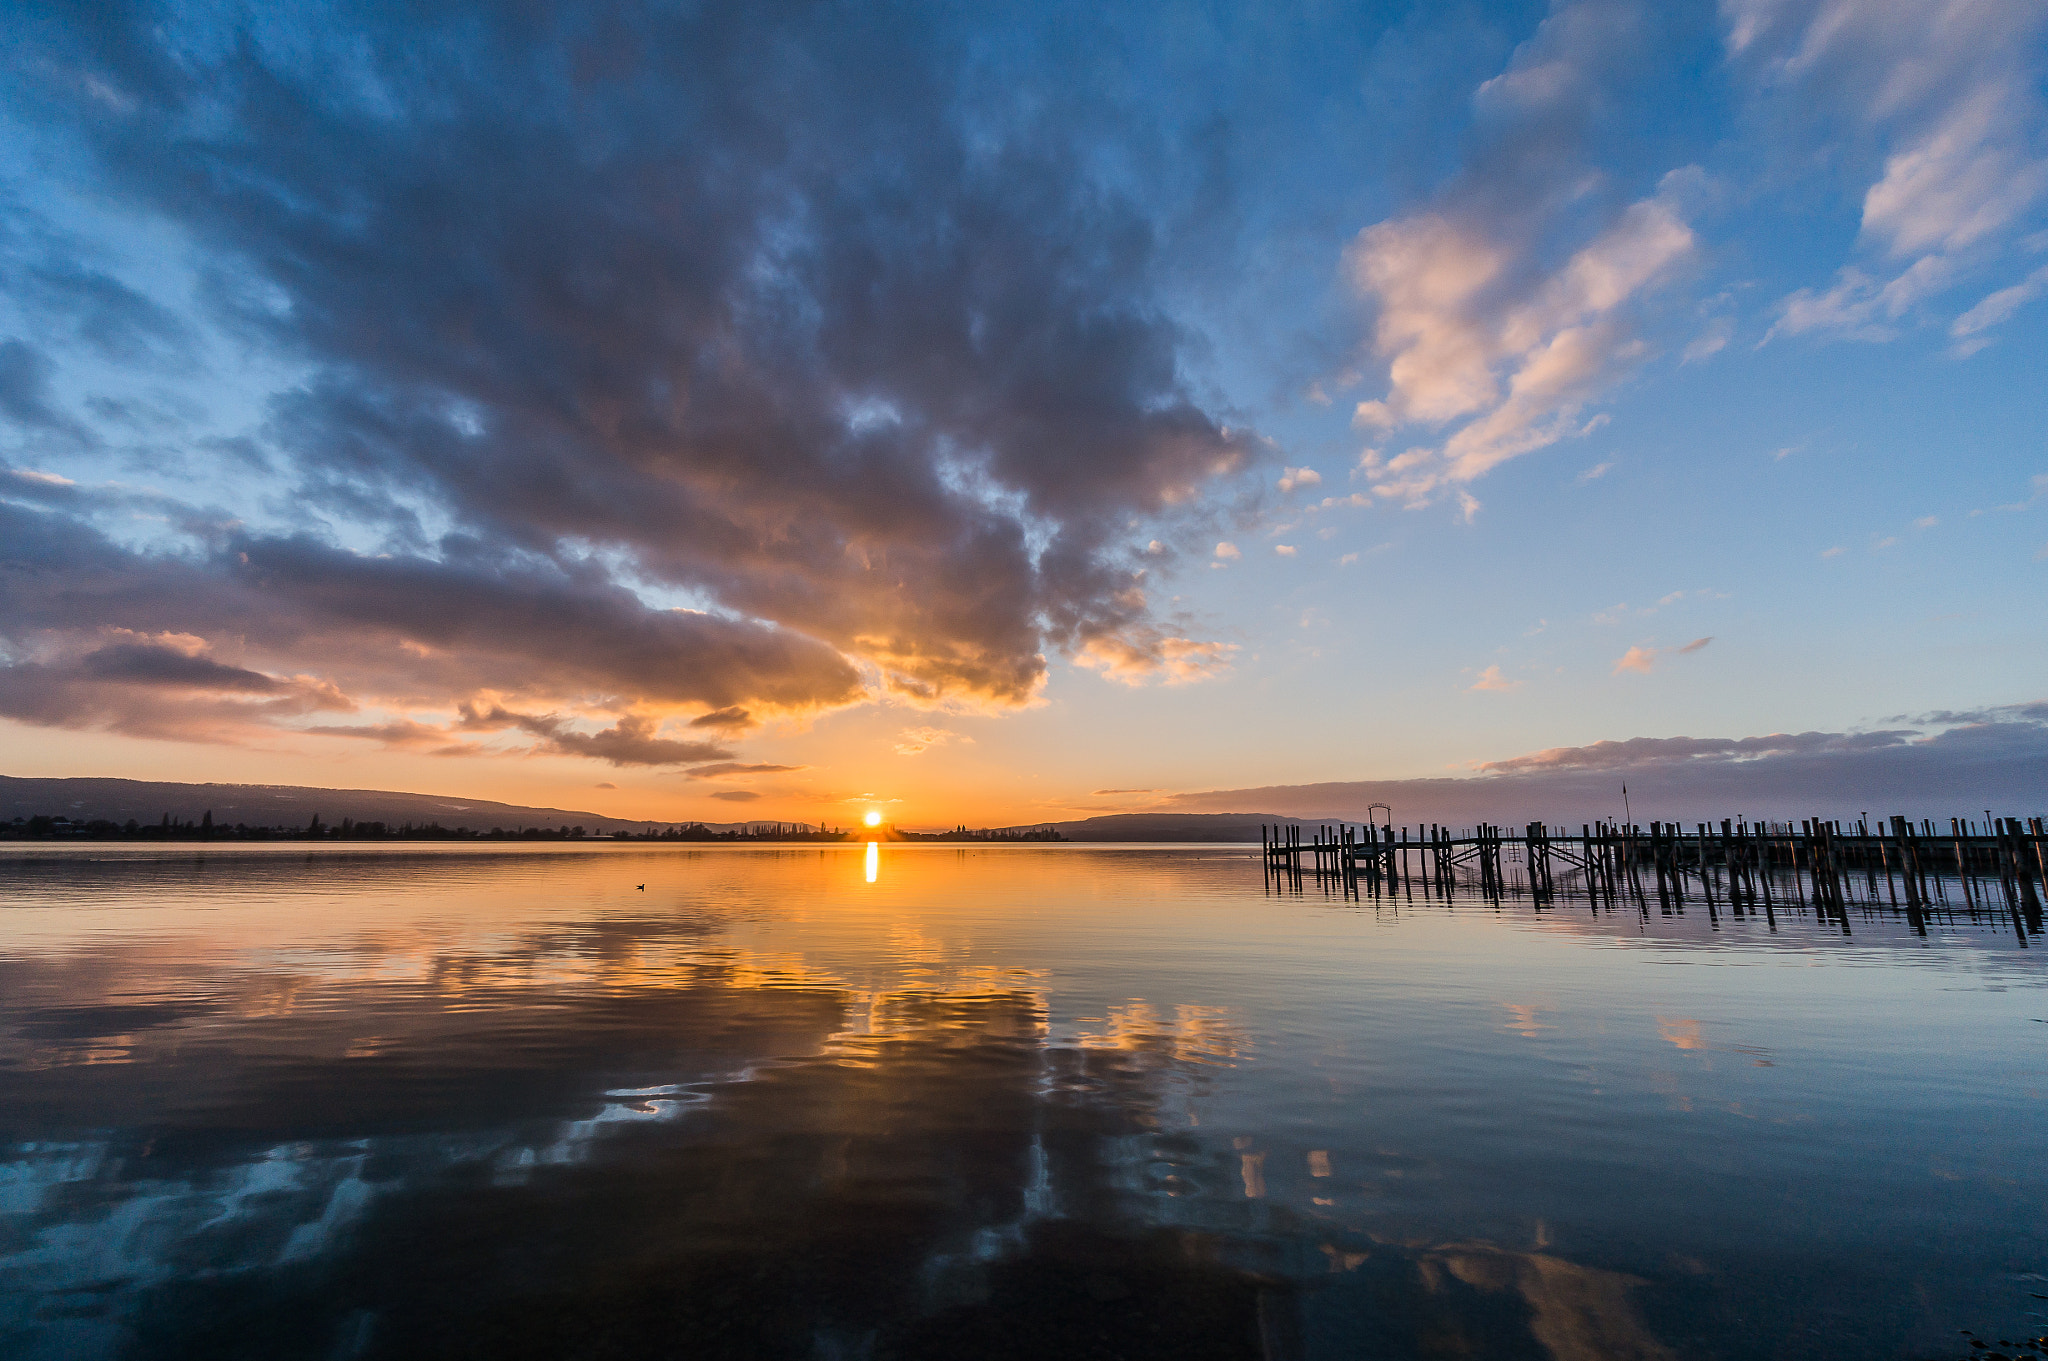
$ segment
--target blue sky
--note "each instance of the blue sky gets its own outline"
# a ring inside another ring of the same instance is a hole
[[[1958,731],[2024,765],[2040,758],[2048,491],[2041,356],[2048,333],[2048,8],[2038,4],[1727,0],[1720,4],[1207,7],[559,5],[494,18],[428,7],[39,7],[18,12],[0,132],[0,512],[7,516],[0,683],[10,771],[427,788],[655,816],[818,817],[878,805],[909,821],[1018,821],[1177,804],[1216,791],[1468,774],[1540,751],[1572,769],[1648,768],[1676,789],[1699,763],[1773,761],[1793,750],[1598,749],[1602,741],[1879,733],[1918,762]],[[1856,766],[1872,797],[1921,775]]]

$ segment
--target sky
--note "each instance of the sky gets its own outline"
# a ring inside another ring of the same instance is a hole
[[[424,790],[648,818],[997,825],[1145,810],[1345,812],[1371,789],[1491,791],[1503,822],[1539,817],[1549,790],[1631,787],[1700,817],[1820,804],[2048,795],[2048,5],[2036,0],[1722,0],[1717,4],[887,4],[161,5],[8,4],[0,126],[0,772]]]

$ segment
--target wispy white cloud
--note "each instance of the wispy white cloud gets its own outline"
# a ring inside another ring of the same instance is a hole
[[[1588,430],[1582,410],[1648,352],[1632,323],[1631,307],[1693,253],[1695,241],[1680,204],[1700,176],[1690,169],[1667,176],[1658,193],[1589,219],[1585,195],[1600,177],[1580,162],[1572,128],[1598,103],[1620,55],[1635,39],[1640,16],[1625,7],[1587,0],[1560,6],[1474,99],[1483,124],[1496,139],[1429,208],[1365,228],[1347,251],[1347,271],[1356,290],[1376,311],[1371,347],[1388,365],[1387,395],[1358,404],[1353,423],[1376,437],[1358,465],[1382,500],[1421,505],[1511,459]],[[1424,427],[1423,442],[1389,456],[1386,436],[1407,427]],[[1549,171],[1495,172],[1487,151]],[[1468,520],[1477,507],[1460,503]]]
[[[1721,0],[1729,53],[1759,101],[1783,100],[1816,128],[1837,119],[1885,147],[1881,168],[1864,192],[1856,260],[1844,264],[1829,287],[1800,289],[1783,300],[1771,336],[1812,332],[1868,341],[1890,340],[1941,296],[1970,278],[1997,269],[2015,233],[2025,229],[2048,193],[2048,163],[2037,134],[2048,114],[2040,94],[2047,6],[1991,0]],[[1969,340],[2033,296],[2033,276],[1966,311],[1971,324],[1953,332],[1965,353],[1985,342]]]
[[[1232,657],[1240,650],[1238,645],[1176,637],[1147,638],[1140,643],[1118,636],[1089,641],[1075,656],[1076,665],[1100,671],[1104,677],[1135,688],[1156,681],[1173,687],[1218,678],[1228,673]]]
[[[2048,189],[2048,163],[2028,154],[2027,105],[2039,106],[2020,82],[2006,80],[2004,72],[1965,92],[1934,125],[1887,160],[1885,176],[1866,195],[1862,229],[1882,242],[1891,258],[1934,258],[1926,252],[1956,252],[2005,229]]]
[[[898,755],[918,755],[932,748],[954,742],[972,743],[973,739],[953,731],[934,726],[922,726],[904,729],[900,732],[894,749]]]
[[[1447,482],[1469,482],[1508,460],[1579,431],[1582,406],[1645,352],[1619,309],[1694,247],[1692,233],[1668,204],[1652,198],[1632,205],[1609,231],[1584,247],[1531,296],[1503,309],[1489,286],[1500,269],[1503,247],[1443,218],[1434,216],[1371,227],[1354,248],[1353,269],[1361,290],[1381,303],[1376,345],[1393,359],[1388,399],[1361,404],[1357,420],[1381,428],[1466,421],[1439,445],[1414,447],[1390,459],[1371,452],[1360,463],[1382,498],[1424,499]]]
[[[1321,475],[1313,468],[1284,467],[1282,476],[1277,483],[1279,490],[1286,492],[1300,487],[1321,485],[1322,480]]]
[[[1709,323],[1699,336],[1685,346],[1680,361],[1687,364],[1703,361],[1724,349],[1732,337],[1734,329],[1733,319],[1725,316],[1716,318]]]
[[[1897,323],[1921,301],[1946,289],[1954,271],[1953,263],[1940,256],[1927,256],[1887,282],[1851,265],[1839,271],[1835,285],[1822,293],[1810,288],[1799,290],[1781,302],[1778,319],[1758,347],[1779,335],[1818,331],[1831,332],[1845,339],[1879,342],[1895,339],[1901,332]]]
[[[2030,479],[2030,495],[2023,500],[1999,505],[1991,508],[2000,513],[2023,512],[2048,497],[2048,474],[2037,474]],[[1971,510],[1970,515],[1974,517],[1985,513],[1983,508]]]
[[[1989,294],[1955,320],[1950,327],[1950,335],[1958,341],[1958,348],[1968,354],[1990,342],[1979,334],[2002,323],[2021,307],[2048,292],[2048,265],[2035,270],[2019,283]]]
[[[55,473],[33,469],[5,469],[4,476],[26,483],[42,486],[66,488],[78,485],[74,480]]]
[[[1680,589],[1666,594],[1648,606],[1634,606],[1625,601],[1599,611],[1591,616],[1592,622],[1602,625],[1611,625],[1633,618],[1649,616],[1688,598],[1713,599],[1727,599],[1727,593],[1717,591],[1709,586],[1692,590]]]

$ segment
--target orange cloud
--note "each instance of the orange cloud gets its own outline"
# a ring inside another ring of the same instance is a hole
[[[1518,679],[1511,679],[1504,676],[1499,665],[1495,664],[1487,667],[1470,686],[1466,687],[1469,691],[1492,692],[1511,692],[1521,687],[1524,682]]]

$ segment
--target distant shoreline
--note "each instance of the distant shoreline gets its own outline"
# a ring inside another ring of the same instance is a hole
[[[1051,828],[1009,829],[960,829],[937,833],[906,832],[894,828],[821,830],[798,824],[766,824],[753,828],[714,828],[701,823],[677,823],[662,829],[594,831],[581,825],[477,829],[436,824],[393,826],[379,820],[323,825],[316,816],[306,827],[215,823],[208,814],[198,823],[172,819],[168,814],[156,825],[130,819],[121,824],[107,819],[75,820],[59,815],[41,814],[0,823],[0,842],[105,842],[169,844],[425,842],[592,842],[768,844],[832,844],[870,841],[978,844],[1055,843],[1067,840]]]

